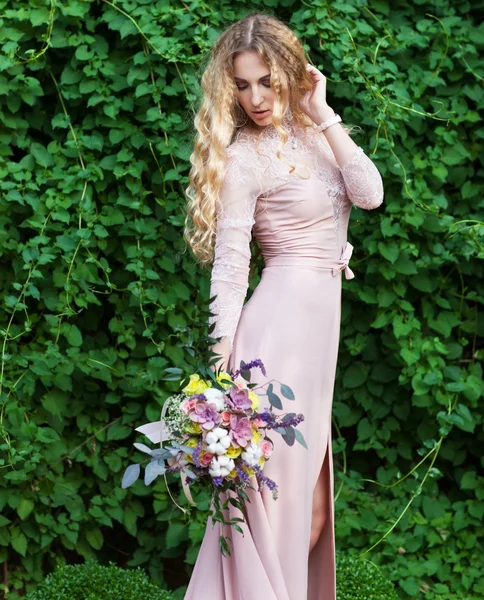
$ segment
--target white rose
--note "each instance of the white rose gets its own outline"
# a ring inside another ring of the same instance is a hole
[[[241,454],[241,458],[247,462],[251,466],[257,465],[263,453],[261,448],[256,443],[252,442],[251,445],[246,448]]]
[[[215,388],[209,388],[205,390],[204,389],[203,393],[206,398],[208,403],[214,403],[217,411],[223,411],[225,404],[225,396],[222,391]]]

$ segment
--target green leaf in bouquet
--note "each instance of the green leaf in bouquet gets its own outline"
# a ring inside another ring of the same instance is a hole
[[[128,466],[123,476],[121,487],[124,489],[132,485],[138,478],[140,474],[140,464],[133,464]]]
[[[181,445],[178,447],[186,453],[186,454],[193,455],[195,448],[182,445]]]
[[[163,475],[165,473],[166,469],[164,461],[160,462],[159,460],[153,460],[148,463],[145,469],[145,474],[144,481],[146,485],[150,485],[159,475]]]
[[[295,431],[294,427],[290,426],[288,426],[287,425],[285,434],[282,435],[283,438],[289,446],[293,445],[295,441]]]
[[[251,375],[250,373],[250,369],[247,368],[247,364],[242,360],[241,359],[240,366],[240,374],[246,381],[250,382]]]
[[[281,384],[280,386],[281,390],[281,394],[286,398],[290,400],[295,400],[295,398],[294,394],[292,390],[289,386],[285,384]]]
[[[307,449],[308,449],[308,447],[304,437],[301,431],[297,429],[295,429],[295,439],[302,445]]]
[[[193,479],[197,479],[198,478],[197,476],[192,470],[185,466],[184,468],[183,466],[183,472],[191,478]]]
[[[140,443],[134,443],[133,445],[139,450],[147,454],[152,455],[153,451],[149,447],[144,444]]]
[[[161,458],[166,459],[172,456],[173,455],[168,448],[160,448],[152,450],[151,455],[154,457],[152,458],[156,458],[160,459]]]
[[[273,392],[273,385],[274,384],[270,383],[267,389],[267,394],[270,404],[275,408],[282,410],[283,406],[281,400],[278,395]]]
[[[240,489],[239,490],[239,494],[245,501],[250,502],[250,498],[249,497],[245,492],[244,490]]]
[[[182,450],[186,453],[192,455],[195,448],[186,446],[181,444],[175,440],[172,440],[171,443],[172,446],[177,449],[177,452],[181,450]]]
[[[283,435],[286,433],[286,427],[274,427],[273,430],[274,431]]]
[[[230,551],[227,542],[226,538],[224,536],[220,536],[219,539],[220,546],[222,554],[226,556],[230,556]]]
[[[184,373],[182,369],[177,367],[168,367],[163,372],[164,376],[160,378],[161,380],[170,381],[180,380]]]

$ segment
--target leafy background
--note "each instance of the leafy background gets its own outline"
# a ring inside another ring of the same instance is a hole
[[[171,502],[163,480],[122,490],[120,480],[133,452],[134,427],[157,418],[164,400],[178,387],[164,370],[174,366],[191,373],[205,356],[209,271],[200,269],[181,239],[201,61],[224,27],[253,9],[275,14],[286,22],[304,42],[312,63],[327,75],[329,104],[348,122],[363,128],[354,140],[368,152],[384,177],[385,205],[370,213],[353,209],[349,237],[356,249],[351,263],[357,279],[344,283],[342,332],[334,410],[337,548],[371,559],[396,583],[401,598],[484,599],[483,542],[484,497],[482,404],[483,202],[482,52],[484,28],[478,17],[484,1],[361,0],[297,2],[290,0],[257,2],[141,0],[4,1],[0,1],[0,190],[0,436],[0,550],[4,597],[18,600],[58,564],[111,559],[123,567],[143,566],[154,580],[183,594],[203,536],[209,498],[197,497],[201,510],[186,516]],[[167,479],[178,502],[186,506],[177,478]],[[257,270],[252,274],[249,295],[258,282]]]

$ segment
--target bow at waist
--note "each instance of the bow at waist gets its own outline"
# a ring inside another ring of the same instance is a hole
[[[333,276],[344,270],[346,279],[353,279],[355,276],[352,270],[349,268],[348,263],[352,255],[353,247],[348,241],[345,246],[341,251],[339,259],[332,259],[323,257],[307,256],[303,256],[295,254],[288,254],[280,253],[270,257],[265,257],[265,267],[313,267],[331,270]]]

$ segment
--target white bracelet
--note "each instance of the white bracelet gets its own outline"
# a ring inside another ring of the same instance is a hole
[[[336,123],[341,122],[342,122],[342,118],[337,114],[336,113],[333,117],[326,121],[321,123],[321,124],[316,127],[316,131],[321,132],[325,131],[327,128]]]

